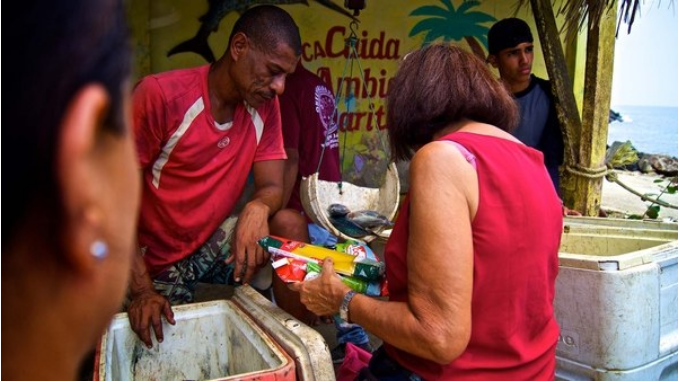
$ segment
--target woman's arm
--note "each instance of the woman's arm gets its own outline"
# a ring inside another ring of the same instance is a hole
[[[408,303],[383,301],[360,295],[355,296],[348,307],[350,320],[360,325],[384,341],[409,353],[444,364],[449,363],[460,355],[467,346],[471,331],[471,305],[473,262],[473,253],[471,224],[478,202],[478,182],[475,170],[466,161],[456,148],[445,142],[434,142],[420,149],[411,162],[410,173],[410,233],[408,248]],[[335,275],[324,274],[321,278],[308,282],[301,286],[302,300],[315,314],[329,314],[337,311],[347,290]],[[314,311],[324,307],[332,311]]]

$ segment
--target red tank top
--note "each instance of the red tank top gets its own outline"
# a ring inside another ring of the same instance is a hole
[[[459,143],[475,156],[479,185],[479,206],[472,225],[474,256],[472,307],[472,329],[470,341],[464,353],[450,364],[443,365],[411,355],[385,343],[386,352],[404,367],[429,380],[553,380],[555,369],[555,350],[559,329],[553,313],[555,282],[558,270],[558,252],[562,229],[562,213],[561,204],[548,175],[540,152],[518,143],[495,137],[471,133],[457,132],[441,138]],[[391,301],[407,301],[407,255],[409,204],[409,195],[400,210],[398,219],[385,250],[390,297]]]

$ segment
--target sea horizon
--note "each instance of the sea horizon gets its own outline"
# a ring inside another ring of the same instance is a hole
[[[667,155],[677,158],[679,149],[679,140],[677,131],[679,116],[679,107],[675,106],[618,105],[613,105],[610,109],[622,115],[623,122],[613,122],[609,124],[607,141],[609,145],[616,141],[630,141],[637,151],[647,154],[656,154]]]

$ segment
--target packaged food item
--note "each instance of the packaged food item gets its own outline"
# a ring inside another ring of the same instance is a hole
[[[364,242],[357,240],[348,240],[337,244],[336,243],[335,250],[349,254],[356,257],[357,259],[361,259],[366,258],[379,261],[379,260],[370,247]]]
[[[304,281],[304,280],[307,275],[307,261],[304,261],[292,258],[284,257],[279,257],[274,259],[273,260],[272,265],[276,273],[282,281],[288,283]]]
[[[318,264],[328,257],[332,258],[334,265],[335,271],[339,274],[347,276],[355,276],[374,281],[380,280],[384,274],[385,270],[385,263],[367,258],[358,258],[352,255],[335,250],[274,236],[268,236],[259,240],[259,244],[266,250],[277,257],[284,257],[296,259],[309,262],[310,260]]]
[[[343,283],[355,291],[370,296],[382,296],[382,283],[379,281],[369,281],[360,277],[346,276],[340,274],[339,276]],[[322,267],[317,263],[311,261],[307,263],[307,275],[305,280],[314,278],[321,273]]]

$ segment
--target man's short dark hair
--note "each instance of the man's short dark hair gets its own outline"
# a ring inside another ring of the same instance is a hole
[[[514,47],[522,43],[533,42],[533,37],[530,28],[527,23],[520,19],[516,18],[506,18],[494,24],[490,29],[488,35],[489,54],[494,55],[505,49]]]
[[[262,5],[248,9],[236,22],[229,38],[229,47],[234,35],[240,32],[244,33],[250,40],[256,48],[266,51],[271,51],[275,49],[278,43],[282,42],[292,48],[296,55],[301,55],[301,40],[298,28],[291,16],[284,10],[275,6],[267,5]]]

